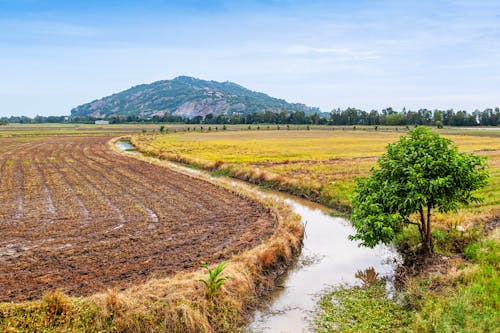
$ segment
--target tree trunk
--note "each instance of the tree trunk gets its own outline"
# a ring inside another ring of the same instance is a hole
[[[419,211],[420,215],[420,223],[421,227],[419,227],[421,238],[422,251],[425,256],[431,256],[434,254],[432,234],[431,231],[431,208],[432,210],[430,203],[427,206],[427,219],[424,213],[424,209],[422,206]]]
[[[427,243],[427,246],[429,249],[428,255],[432,255],[434,254],[433,241],[431,230],[431,213],[432,207],[430,203],[427,206],[427,235],[426,239]]]

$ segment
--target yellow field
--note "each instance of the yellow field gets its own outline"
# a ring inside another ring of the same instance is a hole
[[[405,133],[401,131],[336,130],[269,130],[175,133],[152,136],[136,136],[133,141],[141,150],[170,159],[192,164],[208,169],[227,172],[238,177],[305,196],[333,207],[344,208],[349,206],[349,196],[352,191],[355,177],[367,175],[371,167],[375,166],[377,158],[384,152],[387,144],[398,140]],[[447,130],[441,134],[451,139],[462,150],[488,156],[491,176],[490,184],[482,192],[486,198],[481,207],[482,212],[500,207],[500,131],[474,131],[470,134],[465,130]]]

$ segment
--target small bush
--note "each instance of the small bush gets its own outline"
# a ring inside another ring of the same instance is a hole
[[[222,262],[214,269],[209,268],[206,262],[201,262],[201,266],[207,270],[208,274],[208,278],[204,280],[204,279],[197,280],[204,284],[206,288],[207,298],[212,299],[219,289],[224,283],[225,281],[229,279],[229,276],[220,276],[225,267],[226,262]]]
[[[72,307],[71,303],[65,295],[62,292],[56,291],[48,293],[43,296],[42,301],[43,306],[47,322],[55,325],[60,324],[66,323],[72,314]]]

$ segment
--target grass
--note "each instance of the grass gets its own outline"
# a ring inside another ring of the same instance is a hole
[[[278,130],[231,131],[204,133],[176,133],[152,136],[135,136],[132,141],[141,151],[179,162],[197,165],[202,168],[225,175],[230,175],[278,190],[284,190],[341,210],[348,210],[355,177],[367,175],[379,156],[384,152],[386,144],[396,141],[405,132],[399,131],[337,130],[323,130]],[[462,151],[475,152],[488,157],[491,177],[489,185],[480,192],[485,200],[482,204],[470,207],[468,211],[492,215],[497,213],[500,207],[500,131],[451,129],[447,128],[440,131],[455,143]]]
[[[411,327],[412,331],[431,332],[500,332],[500,326],[500,276],[499,272],[500,266],[499,239],[500,234],[498,228],[493,234],[467,246],[464,251],[466,257],[468,261],[460,267],[446,275],[433,277],[429,279],[416,280],[416,286],[408,289],[410,299],[419,300],[416,305],[416,313]],[[425,288],[429,284],[437,285],[442,287],[430,290]]]
[[[319,302],[322,311],[315,320],[315,331],[319,333],[340,332],[392,332],[409,324],[410,318],[406,310],[401,306],[387,298],[385,285],[380,283],[372,286],[354,286],[356,287],[342,286],[338,287],[324,295]]]
[[[381,284],[351,287],[341,286],[325,293],[319,302],[320,310],[317,314],[314,323],[316,332],[447,332],[500,332],[500,276],[500,271],[499,234],[498,228],[494,234],[472,243],[465,248],[464,252],[467,260],[462,265],[455,267],[446,275],[436,275],[429,278],[414,278],[410,280],[404,292],[395,294],[394,298],[388,297],[385,286]]]

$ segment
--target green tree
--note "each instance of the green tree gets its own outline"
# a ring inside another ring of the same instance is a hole
[[[433,242],[431,230],[431,219],[433,210],[444,212],[455,210],[460,206],[479,201],[473,192],[487,183],[488,174],[484,157],[466,153],[460,153],[450,140],[442,137],[425,127],[418,127],[406,136],[401,137],[399,141],[388,145],[386,153],[378,160],[378,168],[371,169],[371,176],[357,179],[357,185],[353,199],[352,223],[357,232],[349,238],[360,240],[364,246],[373,247],[379,243],[389,244],[407,225],[417,225],[420,234],[422,250],[425,255],[433,255]]]

